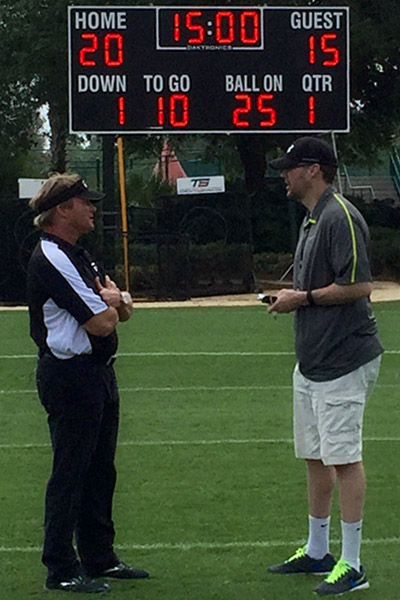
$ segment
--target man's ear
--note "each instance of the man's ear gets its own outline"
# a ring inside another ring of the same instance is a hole
[[[56,211],[56,215],[58,218],[59,219],[63,219],[65,216],[65,207],[61,204],[60,204],[55,207]]]
[[[55,207],[59,216],[62,217],[66,215],[67,211],[69,211],[73,206],[73,199],[71,199],[67,201],[60,204]]]
[[[322,174],[321,166],[317,163],[315,163],[310,166],[309,171],[312,177],[314,177],[318,176],[318,172]]]

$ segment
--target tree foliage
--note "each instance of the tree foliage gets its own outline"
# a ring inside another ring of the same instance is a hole
[[[70,0],[2,0],[0,11],[0,141],[8,140],[10,156],[34,144],[34,128],[38,107],[48,103],[51,135],[52,168],[61,171],[66,169],[66,143],[68,132],[67,53],[67,5],[72,4]],[[389,146],[399,132],[400,114],[400,13],[397,0],[344,0],[339,4],[350,6],[351,32],[352,130],[349,135],[339,137],[339,148],[345,161],[362,163],[372,165],[380,148]],[[264,176],[267,154],[279,146],[287,147],[294,135],[244,135],[209,137],[209,154],[234,146],[241,157],[248,189],[255,190]],[[157,153],[162,144],[158,139],[133,135],[128,145],[144,153]],[[337,6],[336,0],[312,1],[285,0],[286,6]],[[147,2],[132,2],[121,0],[118,5],[151,4]],[[214,0],[205,0],[197,5],[222,5]],[[270,0],[268,6],[281,6],[281,0]],[[242,0],[241,5],[256,5],[257,2]],[[177,5],[176,0],[161,2],[165,5]],[[97,0],[96,5],[108,5],[107,0]]]

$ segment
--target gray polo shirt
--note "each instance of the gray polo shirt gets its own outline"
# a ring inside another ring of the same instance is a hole
[[[362,215],[351,203],[329,187],[321,197],[311,213],[307,214],[302,224],[294,260],[294,290],[312,290],[325,287],[333,283],[340,285],[372,281],[368,257],[369,235],[368,228]],[[325,381],[335,379],[356,369],[381,354],[383,350],[378,337],[376,321],[372,313],[369,299],[363,298],[347,304],[299,307],[295,313],[295,345],[300,371],[306,377],[314,381]]]

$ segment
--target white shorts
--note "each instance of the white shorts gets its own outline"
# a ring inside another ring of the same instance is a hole
[[[293,375],[294,409],[294,430],[295,452],[297,458],[320,460],[326,465],[335,465],[355,463],[362,460],[362,431],[363,417],[366,400],[372,391],[378,377],[381,359],[380,355],[366,364],[344,376],[329,381],[315,382],[308,379],[303,376],[296,365]]]

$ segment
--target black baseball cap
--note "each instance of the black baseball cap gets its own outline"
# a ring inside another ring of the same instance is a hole
[[[309,137],[303,137],[298,139],[287,149],[285,154],[280,157],[269,162],[269,164],[272,168],[280,171],[293,168],[302,164],[311,164],[316,163],[327,166],[336,167],[338,166],[335,155],[331,146],[322,140],[317,138]]]
[[[74,197],[77,197],[88,200],[94,203],[101,201],[105,197],[105,193],[90,190],[84,180],[81,178],[72,184],[60,190],[46,198],[35,210],[40,214]]]

